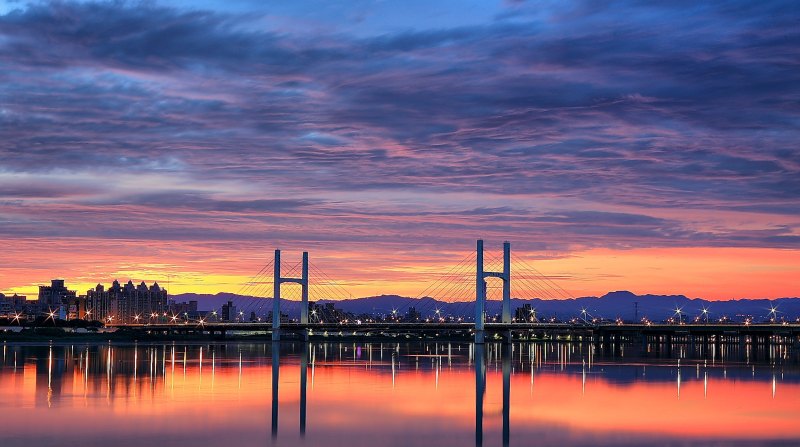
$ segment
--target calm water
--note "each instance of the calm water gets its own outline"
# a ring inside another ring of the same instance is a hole
[[[800,445],[800,370],[794,355],[774,346],[769,352],[727,353],[697,353],[694,360],[680,347],[662,355],[635,353],[633,347],[604,355],[596,354],[590,345],[542,344],[486,345],[482,347],[459,343],[406,343],[396,344],[340,343],[281,344],[279,353],[268,343],[37,346],[4,344],[0,372],[0,444],[4,446],[271,446],[357,446],[504,445],[610,446],[629,445]]]

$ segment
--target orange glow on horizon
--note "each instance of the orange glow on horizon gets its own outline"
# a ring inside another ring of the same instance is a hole
[[[762,248],[645,248],[624,250],[594,249],[544,256],[540,253],[515,251],[512,243],[512,256],[522,259],[567,291],[564,296],[599,296],[614,290],[629,290],[639,294],[677,294],[714,300],[793,297],[800,295],[795,278],[800,277],[800,251]],[[42,240],[25,240],[14,243],[0,269],[0,292],[26,294],[29,299],[36,299],[39,284],[48,284],[51,278],[64,278],[70,288],[82,294],[99,283],[107,286],[114,280],[152,283],[156,280],[172,294],[189,293],[249,293],[247,282],[271,259],[272,251],[240,251],[227,244],[180,244],[175,242],[161,245],[150,252],[142,249],[142,243],[133,241],[104,241],[87,250],[87,241],[75,240],[54,244],[48,254],[41,251]],[[324,298],[338,299],[389,294],[416,297],[428,286],[469,254],[469,250],[444,252],[436,254],[411,251],[384,252],[376,248],[343,252],[321,246],[309,248],[311,264],[336,282],[337,288]],[[299,260],[300,250],[284,249],[284,265],[288,268]],[[519,298],[546,297],[525,295],[519,288],[515,291],[512,279],[512,295]],[[487,253],[498,256],[500,247],[487,244]],[[524,268],[512,264],[512,273],[523,273]],[[463,281],[473,281],[468,268]]]

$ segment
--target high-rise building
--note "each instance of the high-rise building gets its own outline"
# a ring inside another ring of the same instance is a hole
[[[67,290],[64,279],[53,279],[50,286],[39,286],[38,302],[39,312],[53,313],[59,318],[65,319],[74,318],[80,318],[80,300],[77,296],[75,291]]]
[[[109,297],[109,292],[105,290],[104,285],[98,284],[94,289],[88,289],[86,296],[86,302],[87,310],[86,315],[87,319],[94,320],[105,321],[108,316],[115,315],[117,314],[116,308],[112,308],[112,303]]]
[[[234,305],[232,301],[228,301],[227,304],[223,304],[222,309],[222,321],[229,322],[233,322],[238,318],[237,309],[235,305]]]

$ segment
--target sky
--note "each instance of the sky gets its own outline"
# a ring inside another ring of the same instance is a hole
[[[799,296],[800,260],[800,10],[793,1],[490,1],[203,1],[0,2],[0,291],[36,294],[36,286],[59,276],[79,292],[114,279],[167,283],[171,293],[237,291],[281,248],[285,259],[295,263],[306,249],[312,262],[356,297],[392,292],[412,296],[471,252],[478,237],[497,255],[506,239],[515,253],[577,297],[617,290],[721,299]]]

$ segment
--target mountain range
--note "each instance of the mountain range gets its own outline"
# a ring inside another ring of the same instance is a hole
[[[686,322],[698,317],[704,318],[703,309],[708,310],[708,320],[715,320],[725,316],[737,320],[749,315],[757,322],[773,316],[779,319],[796,320],[800,315],[800,298],[756,299],[741,299],[722,301],[714,301],[697,298],[689,298],[683,295],[637,295],[628,291],[614,291],[599,297],[593,296],[559,300],[535,298],[531,299],[512,298],[511,312],[526,304],[530,305],[539,319],[554,317],[561,320],[578,317],[634,320],[638,313],[638,318],[646,317],[653,321],[661,321],[671,317],[677,317],[677,310],[681,309],[681,318]],[[336,309],[357,314],[388,314],[395,310],[402,316],[412,306],[425,317],[433,317],[439,309],[439,315],[471,318],[475,311],[475,302],[448,302],[427,297],[417,299],[395,295],[382,295],[368,297],[340,300],[317,299],[317,304],[334,303]],[[239,295],[230,293],[204,294],[185,293],[171,296],[177,302],[197,300],[199,310],[219,310],[227,301],[232,301],[238,309],[247,313],[254,312],[259,316],[266,316],[272,307],[272,299]],[[296,318],[299,314],[298,302],[287,301],[282,304],[282,312]],[[501,301],[489,300],[486,304],[487,315],[500,314],[502,307]],[[775,309],[774,316],[770,309]]]

